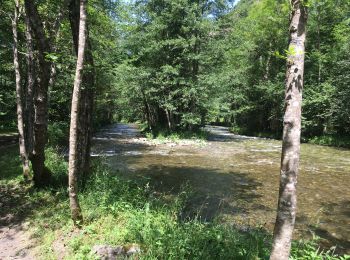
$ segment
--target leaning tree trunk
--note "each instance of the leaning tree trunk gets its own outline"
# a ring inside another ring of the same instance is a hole
[[[74,84],[72,100],[71,113],[70,131],[69,146],[69,196],[70,200],[71,216],[75,226],[81,226],[83,218],[79,204],[78,197],[78,188],[77,179],[79,168],[79,157],[80,151],[77,149],[80,148],[78,144],[79,125],[80,109],[81,88],[83,76],[83,72],[85,51],[87,31],[86,28],[86,0],[80,0],[80,19],[79,26],[78,49],[78,54],[77,61]]]
[[[30,172],[28,154],[25,136],[25,116],[23,106],[24,102],[24,98],[23,91],[21,85],[21,79],[19,62],[18,53],[18,33],[17,29],[18,25],[19,7],[19,1],[15,0],[15,7],[14,16],[12,20],[13,44],[13,56],[15,73],[16,91],[17,115],[18,128],[19,138],[19,145],[20,155],[22,160],[23,170],[23,175],[25,179],[29,179],[29,170]]]
[[[89,39],[89,32],[86,28],[86,37],[85,64],[85,68],[83,72],[82,81],[83,86],[84,84],[84,89],[81,90],[81,100],[79,108],[79,120],[80,120],[79,124],[78,149],[81,152],[78,156],[78,161],[80,176],[84,182],[89,171],[90,167],[90,152],[92,132],[92,116],[93,108],[94,86],[95,80],[94,65],[91,45]],[[79,0],[70,0],[70,21],[73,39],[74,47],[77,56],[78,54],[78,45],[79,23],[80,18],[79,9]]]
[[[50,46],[44,31],[43,25],[40,18],[34,1],[30,0],[25,0],[26,15],[28,16],[30,23],[30,27],[32,28],[36,44],[38,48],[39,72],[38,82],[34,96],[34,137],[33,152],[31,158],[32,165],[34,176],[34,181],[35,185],[40,186],[47,184],[50,179],[50,172],[45,166],[45,148],[47,141],[48,110],[48,89],[50,78],[50,70],[51,64],[45,57],[46,53],[50,53]]]
[[[286,78],[285,107],[282,150],[281,163],[280,178],[279,197],[277,215],[274,232],[272,251],[270,258],[272,260],[287,260],[290,254],[292,235],[295,222],[297,203],[297,198],[296,189],[299,164],[300,150],[301,114],[304,66],[305,46],[307,15],[307,9],[302,0],[292,0],[292,13],[290,27],[290,37],[288,53]]]

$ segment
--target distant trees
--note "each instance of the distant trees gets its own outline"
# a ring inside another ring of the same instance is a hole
[[[288,3],[284,1],[263,0],[259,1],[241,0],[231,11],[224,1],[163,1],[106,2],[102,1],[90,3],[92,10],[86,62],[90,64],[85,67],[83,82],[93,82],[94,86],[86,85],[87,94],[82,93],[85,113],[94,107],[95,116],[87,120],[85,132],[91,132],[91,122],[96,125],[122,118],[147,122],[150,128],[193,128],[207,122],[215,122],[232,126],[237,132],[251,134],[262,132],[280,137],[283,113],[283,73],[288,41],[285,32],[288,27]],[[43,104],[33,101],[38,99],[31,90],[38,87],[45,90],[43,74],[54,80],[55,84],[49,83],[47,110],[49,127],[48,134],[52,134],[58,123],[65,135],[67,131],[67,119],[72,91],[66,87],[66,82],[73,80],[75,46],[73,37],[77,36],[77,26],[72,23],[78,17],[72,1],[31,1],[31,9],[26,8],[28,14],[19,19],[19,60],[25,104],[31,99],[38,113],[32,112],[33,119],[23,124],[33,131],[33,148],[35,161],[43,161],[42,149],[44,140],[38,137],[38,131],[46,132],[37,116],[45,114]],[[350,82],[343,72],[349,70],[349,29],[346,10],[350,8],[348,1],[323,0],[310,2],[309,50],[305,62],[305,86],[303,111],[302,136],[307,139],[316,135],[350,135],[346,101],[350,93],[347,87]],[[1,45],[0,58],[5,62],[0,65],[1,78],[9,82],[15,82],[10,63],[13,63],[11,31],[8,16],[0,18],[1,30]],[[9,103],[16,96],[5,86],[0,92],[1,111],[0,118],[2,124],[12,125],[16,110]],[[43,41],[37,42],[39,34],[37,27],[24,31],[36,20],[43,24]],[[13,1],[5,0],[1,8],[6,13],[13,12]],[[24,115],[34,110],[24,104]],[[44,168],[42,164],[34,163],[37,172]],[[55,68],[56,76],[52,77],[52,70],[47,67]],[[35,119],[37,123],[31,127],[27,125]],[[90,138],[86,138],[84,147],[88,147]],[[58,24],[61,31],[59,35],[55,33]],[[44,51],[44,61],[38,54]],[[39,67],[40,61],[49,65]]]
[[[281,163],[279,196],[276,223],[275,224],[272,250],[270,260],[288,260],[290,252],[292,237],[295,221],[297,205],[297,194],[296,194],[300,152],[301,120],[302,92],[304,85],[304,69],[305,47],[307,16],[307,8],[304,1],[299,0],[292,0],[291,3],[292,12],[289,30],[290,37],[287,58],[286,86],[285,87],[285,110],[283,124],[283,137]]]
[[[231,10],[220,1],[179,1],[138,1],[134,7],[132,2],[123,7],[123,18],[129,22],[119,24],[123,35],[120,39],[121,52],[125,55],[113,71],[115,81],[114,94],[116,98],[113,102],[118,109],[114,112],[115,118],[138,119],[147,122],[154,127],[156,125],[168,128],[184,128],[206,122],[215,122],[233,126],[237,132],[248,134],[266,133],[281,138],[283,111],[283,90],[284,70],[288,40],[286,32],[288,25],[289,1],[264,0],[258,1],[242,0]],[[302,132],[303,138],[307,139],[316,135],[349,135],[350,132],[345,114],[348,109],[343,101],[348,95],[345,86],[350,83],[348,78],[338,73],[349,68],[347,51],[349,47],[349,29],[346,10],[350,8],[348,1],[321,0],[309,2],[309,50],[305,62],[305,84]]]
[[[209,90],[203,77],[210,66],[207,62],[209,58],[205,52],[211,37],[214,37],[215,33],[211,36],[211,20],[221,8],[220,1],[187,1],[181,0],[171,1],[167,0],[159,1],[138,1],[135,7],[137,16],[136,25],[132,30],[130,38],[126,40],[126,47],[132,59],[128,64],[132,72],[127,82],[118,87],[127,89],[126,94],[137,102],[143,118],[151,128],[162,126],[172,130],[180,127],[189,129],[199,125],[203,122],[207,112],[207,105]],[[130,83],[136,80],[136,84]],[[129,88],[130,84],[134,88]]]

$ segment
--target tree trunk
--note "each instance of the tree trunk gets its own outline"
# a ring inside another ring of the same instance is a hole
[[[25,19],[26,29],[25,33],[26,39],[27,53],[26,57],[27,63],[27,79],[26,94],[25,92],[26,98],[26,116],[25,125],[26,135],[25,135],[27,151],[30,159],[32,158],[33,145],[34,139],[33,141],[34,129],[33,123],[34,121],[34,114],[33,99],[34,95],[35,73],[35,68],[34,51],[32,35],[32,31],[30,25],[29,17],[26,14]]]
[[[19,146],[20,154],[22,162],[23,170],[23,175],[25,179],[29,179],[29,172],[30,172],[28,155],[26,142],[25,135],[25,116],[23,106],[24,102],[24,98],[23,91],[21,85],[21,78],[19,62],[18,53],[18,33],[17,29],[18,25],[19,7],[19,1],[15,0],[15,5],[14,16],[12,20],[13,44],[13,56],[15,73],[16,91],[17,116],[19,139]]]
[[[53,53],[57,52],[58,43],[57,42],[60,36],[60,27],[63,17],[63,7],[59,12],[56,18],[53,28],[53,32],[50,36],[51,39],[55,39],[56,42],[54,43],[52,47],[52,51]],[[54,85],[57,72],[56,63],[52,61],[50,69],[49,89],[50,90],[52,89]]]
[[[269,80],[270,72],[271,62],[272,54],[271,56],[272,46],[272,42],[269,42],[269,47],[268,54],[265,66],[265,70],[263,78],[265,81]]]
[[[292,13],[290,27],[289,54],[288,54],[286,78],[285,105],[282,151],[281,162],[279,196],[277,215],[274,231],[272,250],[270,260],[287,260],[290,254],[292,235],[295,222],[297,203],[297,198],[296,189],[299,164],[300,148],[301,116],[302,95],[304,67],[305,46],[307,15],[307,8],[303,5],[301,0],[292,0]]]
[[[79,168],[79,155],[82,151],[78,151],[79,147],[78,143],[80,108],[81,89],[82,85],[83,73],[85,50],[87,33],[86,26],[86,0],[80,0],[80,19],[79,26],[78,49],[78,54],[77,61],[74,84],[72,100],[71,113],[70,131],[69,146],[69,193],[71,213],[72,219],[75,226],[81,226],[82,224],[83,218],[79,204],[78,197],[78,190],[77,179]]]
[[[172,125],[170,115],[170,113],[168,109],[165,109],[165,111],[167,119],[168,128],[171,132],[172,130]]]
[[[26,15],[28,16],[30,23],[38,49],[39,71],[38,83],[34,95],[34,137],[33,152],[31,158],[34,176],[34,181],[35,185],[40,186],[47,184],[50,179],[50,175],[49,171],[45,166],[45,146],[47,142],[48,107],[48,89],[50,77],[50,70],[51,64],[45,57],[46,53],[50,53],[50,45],[45,35],[43,25],[40,18],[34,1],[29,0],[25,0]]]
[[[152,131],[153,123],[152,123],[150,107],[147,100],[146,96],[143,90],[141,88],[141,91],[143,99],[144,107],[146,112],[146,116],[148,125],[148,129],[151,131]]]
[[[80,119],[79,126],[78,147],[80,152],[78,160],[79,169],[83,182],[88,174],[90,167],[90,157],[92,130],[92,118],[93,106],[94,88],[95,76],[93,68],[94,68],[94,65],[91,45],[89,39],[88,29],[86,29],[86,46],[85,57],[84,57],[86,66],[83,72],[82,83],[84,87],[81,91],[81,100],[79,108]],[[78,54],[78,47],[79,21],[80,17],[79,8],[79,0],[70,0],[70,21],[73,39],[74,47],[77,56]]]

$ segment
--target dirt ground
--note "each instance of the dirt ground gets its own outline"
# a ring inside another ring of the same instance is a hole
[[[12,186],[5,186],[1,185],[0,188],[0,260],[21,259],[25,259],[27,260],[36,259],[34,252],[35,246],[35,240],[30,235],[28,231],[28,223],[25,223],[22,217],[22,212],[25,212],[26,206],[23,202],[23,198],[25,191]]]

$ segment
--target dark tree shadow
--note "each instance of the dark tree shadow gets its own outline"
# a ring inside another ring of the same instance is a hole
[[[224,173],[217,169],[207,169],[198,167],[150,165],[137,171],[129,171],[121,173],[124,177],[136,180],[147,177],[150,185],[154,188],[156,192],[172,195],[177,195],[184,190],[190,193],[180,217],[183,219],[190,219],[197,218],[206,221],[212,221],[221,214],[238,215],[246,214],[250,210],[258,209],[271,210],[263,205],[255,203],[255,199],[262,197],[256,191],[257,187],[261,186],[262,184],[251,178],[247,174],[234,172]],[[128,160],[138,160],[139,159],[134,157]]]
[[[319,226],[315,226],[309,225],[309,229],[315,234],[322,239],[321,242],[321,246],[325,248],[329,248],[335,245],[336,247],[335,252],[339,254],[350,253],[350,241],[347,237],[349,236],[350,230],[350,200],[344,200],[338,203],[322,203],[322,207],[324,208],[325,219],[328,217],[332,218],[332,217],[336,216],[338,224],[337,223],[336,232],[337,234],[331,232]]]

